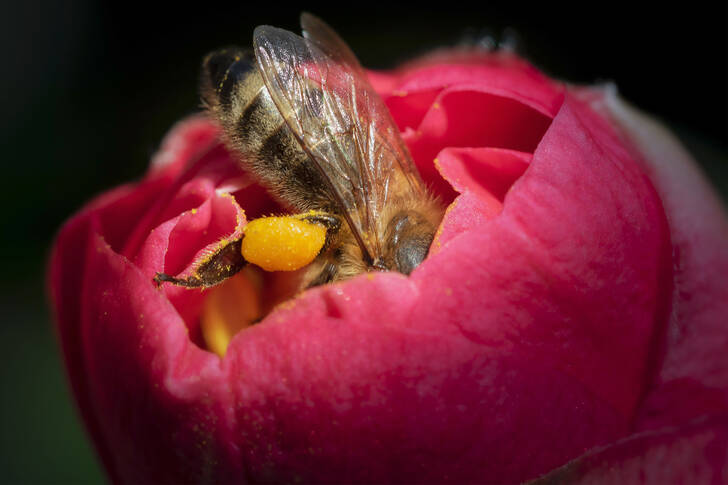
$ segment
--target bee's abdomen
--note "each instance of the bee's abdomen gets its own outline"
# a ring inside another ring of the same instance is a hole
[[[257,69],[252,52],[237,48],[228,48],[208,55],[203,63],[202,96],[204,102],[223,127],[228,143],[237,153],[244,168],[253,174],[284,204],[301,211],[313,209],[335,212],[336,207],[325,180],[303,149],[280,114],[264,85],[262,77]]]
[[[201,77],[201,93],[203,102],[208,108],[229,107],[233,100],[233,96],[240,83],[245,81],[250,75],[256,71],[256,62],[252,51],[235,47],[229,47],[208,54],[203,61]]]

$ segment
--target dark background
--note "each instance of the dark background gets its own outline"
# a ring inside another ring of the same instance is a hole
[[[267,0],[260,2],[177,4],[107,4],[77,0],[63,5],[50,3],[4,6],[0,28],[4,49],[1,64],[3,174],[1,247],[3,275],[1,282],[0,367],[0,481],[14,483],[71,483],[104,481],[68,394],[45,296],[44,276],[51,239],[63,221],[92,196],[125,181],[139,178],[166,131],[175,121],[197,110],[197,66],[205,52],[227,44],[249,44],[255,25],[271,24],[297,31],[298,12],[303,7],[327,20],[350,44],[366,67],[386,68],[432,48],[490,33],[518,39],[519,50],[550,75],[580,83],[614,80],[625,98],[669,123],[695,155],[725,200],[728,192],[726,66],[726,3],[662,3],[653,9],[633,3],[597,2],[563,3],[483,2],[477,9],[457,10],[449,2],[430,10],[390,2],[386,5],[347,1],[329,5],[309,4],[293,7]]]

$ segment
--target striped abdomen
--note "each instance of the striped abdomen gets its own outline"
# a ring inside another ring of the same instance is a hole
[[[285,205],[302,212],[312,209],[333,213],[341,212],[324,178],[304,151],[280,114],[269,94],[258,71],[253,53],[249,50],[233,47],[210,53],[203,61],[201,80],[201,92],[203,101],[208,109],[221,124],[230,146],[238,152],[242,164],[246,170],[254,174],[264,186]]]

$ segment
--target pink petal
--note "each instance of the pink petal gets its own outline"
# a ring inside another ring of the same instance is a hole
[[[438,157],[439,172],[460,194],[470,190],[481,197],[493,197],[502,202],[507,192],[513,184],[525,171],[532,158],[532,154],[511,150],[486,147],[484,148],[447,148],[441,151]]]
[[[669,250],[666,224],[656,194],[625,151],[613,143],[609,130],[569,96],[541,142],[526,173],[515,184],[506,198],[503,212],[488,224],[476,225],[451,241],[412,274],[427,304],[417,308],[411,318],[422,323],[421,330],[463,335],[482,346],[517,353],[574,379],[571,386],[585,389],[611,407],[619,426],[612,429],[618,435],[625,432],[640,397],[655,323],[659,322],[668,303],[662,282],[669,286]],[[541,443],[544,448],[561,448],[564,458],[576,452],[575,442],[567,438]],[[538,398],[534,405],[540,406],[552,399],[558,399],[562,388]],[[513,429],[533,423],[513,423]],[[568,415],[573,409],[566,406],[562,412]]]
[[[149,177],[154,178],[174,178],[186,169],[188,164],[197,160],[199,154],[205,152],[207,147],[217,145],[220,133],[219,126],[203,116],[194,116],[177,123],[170,131],[162,142],[160,149],[154,156],[151,162]]]
[[[723,415],[696,420],[681,427],[667,428],[641,433],[603,448],[592,451],[568,464],[531,483],[535,485],[564,483],[575,484],[687,484],[728,483],[728,416]]]
[[[429,254],[433,255],[437,253],[452,240],[462,233],[470,231],[475,227],[481,227],[502,212],[502,202],[491,196],[487,197],[475,195],[473,192],[469,191],[459,196],[446,209],[445,216],[436,233]]]
[[[399,275],[387,274],[318,289],[269,316],[265,323],[236,336],[224,361],[236,399],[238,443],[253,481],[290,481],[297,477],[304,482],[322,483],[359,482],[457,483],[487,481],[515,481],[538,473],[564,461],[564,449],[553,444],[568,440],[577,455],[591,443],[606,441],[624,427],[611,410],[562,373],[539,365],[532,365],[525,356],[486,347],[457,334],[450,335],[422,327],[421,321],[407,316],[423,303],[412,283]],[[549,399],[558,388],[559,399]]]
[[[466,65],[453,64],[448,66],[439,65],[418,69],[412,73],[407,73],[396,87],[396,93],[402,92],[406,93],[428,91],[436,88],[445,89],[451,86],[482,91],[516,100],[551,118],[557,113],[562,100],[562,89],[547,79],[531,66],[527,65],[509,66],[466,64]]]
[[[444,90],[439,96],[427,113],[415,133],[405,136],[405,140],[424,180],[431,184],[437,193],[441,194],[447,203],[453,199],[452,190],[435,171],[433,161],[445,147],[486,147],[506,149],[531,153],[535,149],[551,122],[550,118],[515,100],[475,90],[462,90],[458,87]]]
[[[649,429],[683,421],[703,414],[728,411],[728,328],[725,323],[728,309],[728,219],[724,208],[688,153],[665,128],[626,104],[611,91],[605,91],[593,102],[620,125],[626,137],[632,141],[643,157],[645,168],[660,194],[668,219],[672,244],[673,287],[671,295],[672,305],[655,358],[656,364],[637,424],[637,429]]]
[[[367,71],[368,80],[377,93],[386,93],[392,91],[398,80],[397,76],[389,72],[370,71]]]
[[[394,95],[391,95],[385,98],[387,106],[392,113],[396,115],[395,120],[399,129],[403,132],[409,128],[416,129],[420,124],[442,89],[429,89],[431,90],[418,91],[411,93],[406,93],[402,91],[396,91]]]
[[[399,78],[394,81],[393,76],[375,73],[371,75],[375,86],[388,103],[395,97],[408,97],[414,94],[441,90],[453,86],[482,91],[516,100],[552,118],[558,110],[563,97],[563,88],[556,82],[551,81],[527,62],[508,52],[492,53],[474,50],[470,51],[447,50],[412,61],[394,73]]]
[[[431,250],[433,254],[457,235],[485,223],[500,213],[506,193],[517,179],[523,174],[531,160],[530,154],[508,150],[491,148],[445,148],[438,156],[436,165],[441,174],[461,195],[448,207],[446,216],[438,231]]]
[[[126,259],[112,252],[97,235],[90,235],[89,256],[84,269],[84,290],[81,294],[79,324],[80,342],[79,357],[83,359],[88,411],[98,420],[103,439],[114,452],[106,458],[117,480],[127,482],[175,482],[204,480],[225,481],[237,465],[226,463],[228,437],[226,426],[219,426],[226,416],[225,388],[220,380],[219,358],[191,344],[186,326],[173,307],[149,279]]]

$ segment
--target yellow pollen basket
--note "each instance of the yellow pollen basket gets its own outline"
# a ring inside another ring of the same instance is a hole
[[[318,255],[325,243],[327,230],[324,226],[302,219],[317,213],[313,212],[294,216],[272,217],[262,217],[249,222],[244,229],[244,237],[242,241],[242,255],[247,261],[256,265],[267,271],[293,271],[301,268],[312,262]]]

